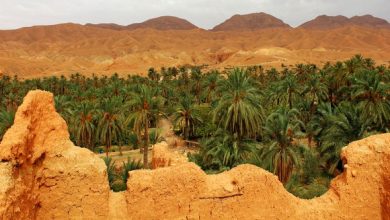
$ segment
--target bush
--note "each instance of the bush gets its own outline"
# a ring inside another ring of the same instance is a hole
[[[328,187],[330,182],[330,178],[324,177],[320,177],[313,180],[311,184],[304,184],[300,183],[298,176],[294,175],[286,185],[285,188],[291,193],[296,196],[300,198],[306,199],[310,199],[321,196],[322,195],[328,191]]]
[[[140,161],[136,161],[129,158],[128,158],[127,162],[123,162],[123,167],[119,170],[116,169],[115,164],[111,157],[105,157],[103,159],[106,165],[107,169],[107,173],[110,189],[111,189],[115,192],[125,191],[127,188],[127,186],[128,172],[133,170],[140,169],[142,168],[142,164]]]
[[[118,179],[109,187],[115,192],[125,191],[127,188],[126,182],[125,184],[122,180]]]
[[[140,160],[137,161],[133,159],[129,159],[131,158],[129,156],[127,162],[123,162],[122,173],[121,178],[122,176],[122,180],[126,185],[129,175],[129,171],[140,169],[144,166],[143,165]]]
[[[115,161],[114,163],[111,157],[106,157],[104,158],[103,159],[106,165],[107,169],[107,173],[108,179],[110,186],[111,187],[115,180],[117,175],[116,173],[115,166]]]

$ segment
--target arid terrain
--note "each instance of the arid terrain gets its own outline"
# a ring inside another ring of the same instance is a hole
[[[37,26],[18,29],[0,31],[0,72],[25,78],[54,75],[67,75],[78,72],[84,74],[111,74],[116,72],[122,75],[133,74],[145,74],[150,67],[155,68],[184,65],[207,65],[211,68],[222,69],[226,67],[256,65],[280,68],[281,64],[292,65],[299,63],[313,63],[321,66],[328,61],[344,60],[356,54],[361,54],[366,57],[371,57],[379,64],[390,65],[390,26],[387,21],[369,16],[354,17],[350,19],[343,17],[321,16],[294,29],[275,17],[262,13],[242,15],[236,15],[211,30],[203,30],[182,19],[167,16],[149,20],[143,23],[124,26],[113,24],[90,24],[84,25],[68,23],[49,26]]]
[[[390,220],[390,79],[390,22],[370,15],[346,17],[321,15],[296,27],[266,13],[243,14],[235,15],[207,30],[201,28],[182,18],[165,16],[127,25],[111,23],[59,24],[0,31],[0,219],[175,219],[326,219],[354,219]]]

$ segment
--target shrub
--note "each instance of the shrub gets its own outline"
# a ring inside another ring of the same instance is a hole
[[[112,187],[112,185],[117,177],[116,171],[115,168],[115,161],[114,163],[111,157],[105,157],[103,159],[106,165],[107,169],[107,174],[110,187],[111,189]]]
[[[125,184],[126,185],[128,177],[129,177],[129,171],[140,169],[144,166],[143,165],[140,160],[129,159],[131,158],[129,156],[127,162],[123,162],[122,173],[121,178],[122,176],[122,180]]]

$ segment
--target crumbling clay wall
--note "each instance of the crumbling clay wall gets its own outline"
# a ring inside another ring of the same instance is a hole
[[[176,166],[180,164],[187,163],[188,161],[187,157],[183,154],[178,151],[175,151],[168,148],[172,148],[168,145],[168,143],[164,141],[154,145],[152,151],[152,169],[156,169],[158,168],[172,166]]]
[[[7,131],[0,146],[0,219],[65,219],[74,218],[105,219],[108,212],[108,204],[109,189],[106,176],[106,170],[104,162],[90,151],[77,147],[70,141],[66,123],[55,111],[52,93],[40,91],[34,91],[28,93],[16,114],[14,125]]]
[[[0,146],[0,219],[7,219],[148,219],[371,219],[390,219],[390,134],[377,135],[350,144],[342,150],[342,156],[345,166],[345,171],[332,181],[329,191],[321,197],[310,200],[303,200],[295,197],[286,191],[275,175],[252,165],[241,165],[229,171],[216,175],[207,175],[193,163],[185,162],[154,170],[140,170],[131,172],[127,184],[128,190],[123,193],[116,194],[109,191],[105,165],[100,158],[87,150],[75,147],[70,140],[65,121],[55,112],[52,95],[46,92],[35,91],[28,94],[17,112],[14,125],[6,134]],[[162,159],[165,155],[162,144],[155,155]]]
[[[142,170],[130,172],[130,178],[127,183],[128,189],[126,193],[126,197],[128,208],[127,212],[132,214],[132,219],[390,219],[390,134],[383,134],[370,137],[350,144],[344,148],[341,155],[345,164],[345,171],[332,181],[329,191],[324,195],[318,198],[310,200],[298,199],[286,191],[275,175],[252,165],[241,165],[229,171],[216,175],[207,175],[193,163],[182,163],[178,165],[151,171]],[[164,152],[165,144],[158,147],[158,152]],[[165,153],[158,153],[158,158],[162,158]]]

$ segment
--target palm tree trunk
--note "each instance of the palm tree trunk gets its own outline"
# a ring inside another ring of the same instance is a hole
[[[145,124],[144,137],[144,150],[143,155],[144,153],[143,163],[144,169],[148,169],[148,152],[149,140],[148,127],[148,123],[146,120]]]
[[[188,118],[185,118],[185,129],[184,133],[185,137],[185,140],[188,141],[189,135],[189,125]]]
[[[156,117],[156,121],[155,136],[155,143],[157,143],[158,139],[158,128],[159,120],[158,113]]]
[[[110,156],[109,155],[109,151],[111,147],[111,130],[112,129],[108,128],[108,133],[106,143],[106,157]]]

